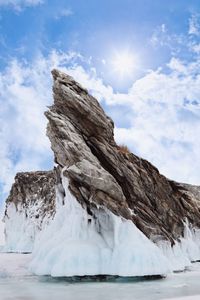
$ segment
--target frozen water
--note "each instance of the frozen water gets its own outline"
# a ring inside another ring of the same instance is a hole
[[[89,215],[86,209],[81,206],[69,191],[67,178],[62,177],[62,185],[65,192],[65,197],[57,192],[57,211],[54,219],[48,227],[40,235],[35,245],[31,267],[32,271],[38,275],[50,275],[56,277],[60,276],[89,275],[95,275],[104,274],[124,276],[141,276],[148,275],[167,274],[175,270],[182,270],[191,265],[191,261],[195,261],[200,259],[200,230],[191,230],[186,222],[185,227],[185,234],[183,239],[172,248],[169,243],[163,242],[158,245],[151,242],[131,221],[122,219],[104,208],[92,209],[92,215]]]
[[[200,296],[198,295],[194,296],[188,296],[184,297],[172,298],[170,300],[199,300],[200,298]],[[163,299],[165,300],[169,300],[170,299]]]
[[[44,228],[48,223],[50,216],[49,214],[46,214],[46,217],[42,217],[39,213],[44,199],[38,199],[32,203],[25,209],[24,204],[20,204],[16,207],[14,203],[10,203],[7,207],[6,216],[4,217],[5,225],[5,231],[6,233],[5,238],[5,243],[4,250],[8,252],[20,252],[18,253],[32,252],[33,246],[37,235],[43,227]],[[38,214],[39,218],[34,217]]]
[[[200,259],[200,229],[191,229],[187,223],[185,223],[185,233],[180,243],[178,241],[172,249],[171,244],[165,242],[156,245],[150,240],[130,221],[115,215],[104,207],[91,208],[91,213],[81,206],[69,191],[67,178],[63,176],[61,186],[63,190],[61,194],[59,187],[57,187],[56,212],[54,219],[48,226],[45,220],[41,234],[39,228],[40,219],[31,218],[41,201],[38,200],[36,206],[32,205],[28,212],[28,218],[22,207],[17,209],[12,202],[7,211],[9,216],[6,220],[6,244],[3,251],[24,252],[30,252],[34,246],[33,258],[31,265],[31,271],[37,275],[50,275],[54,277],[70,276],[97,275],[104,274],[124,276],[164,275],[170,273],[174,270],[182,270],[191,265],[191,261],[195,261]]]
[[[26,276],[31,275],[31,274],[28,267],[29,265],[31,255],[29,254],[20,254],[4,253],[0,253],[0,278],[22,277]],[[0,298],[1,300],[1,296]]]
[[[125,300],[161,300],[178,299],[178,297],[183,297],[178,300],[199,300],[200,298],[200,287],[199,283],[200,271],[200,264],[198,263],[193,264],[186,272],[179,273],[168,275],[168,278],[157,280],[148,280],[148,281],[131,278],[125,278],[111,282],[72,282],[62,278],[58,279],[45,276],[43,277],[31,276],[27,269],[28,264],[30,259],[30,255],[21,254],[4,254],[0,253],[0,272],[4,268],[4,274],[0,275],[0,300],[53,300],[57,299],[62,300]],[[188,298],[183,298],[187,296]]]
[[[4,228],[5,226],[2,220],[3,218],[3,213],[2,213],[3,211],[1,207],[0,208],[0,249],[1,249],[5,242],[4,232]]]
[[[33,255],[33,260],[31,264],[31,269],[35,274],[40,275],[64,276],[85,275],[96,275],[103,274],[126,276],[136,276],[165,274],[170,272],[169,262],[160,249],[143,234],[131,221],[122,219],[103,208],[95,209],[92,216],[88,214],[71,194],[69,191],[67,179],[63,177],[63,186],[65,189],[65,205],[57,208],[57,212],[55,218],[49,226],[44,230],[36,243]],[[62,203],[62,199],[57,199]]]

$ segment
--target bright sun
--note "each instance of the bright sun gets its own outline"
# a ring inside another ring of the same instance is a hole
[[[116,52],[113,58],[112,62],[113,68],[113,70],[116,74],[117,72],[120,77],[127,77],[132,75],[134,70],[136,66],[136,59],[134,55],[128,51],[124,51],[122,52]]]

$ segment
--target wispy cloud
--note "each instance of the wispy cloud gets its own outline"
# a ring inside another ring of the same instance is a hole
[[[25,7],[29,7],[38,5],[44,3],[44,0],[0,0],[0,6],[7,6],[12,8],[18,11],[19,11]]]
[[[200,77],[199,70],[200,60],[198,59],[187,64],[179,59],[172,57],[167,66],[168,68],[167,72],[161,71],[163,69],[153,70],[138,80],[134,82],[132,86],[127,93],[115,93],[111,86],[106,86],[103,82],[101,78],[97,77],[95,73],[87,72],[79,66],[71,70],[64,68],[62,69],[71,74],[85,86],[99,99],[106,103],[107,111],[111,113],[115,108],[116,116],[115,122],[120,125],[120,120],[129,119],[129,126],[125,128],[118,126],[115,131],[116,139],[119,143],[127,143],[132,150],[139,155],[153,162],[160,170],[164,174],[170,178],[181,181],[199,184],[200,178],[199,174],[200,162],[199,152],[200,150],[200,142],[198,137],[200,128]],[[127,106],[126,115],[124,115],[125,108]]]
[[[179,34],[171,33],[168,29],[166,24],[162,24],[156,28],[153,32],[152,35],[149,40],[151,45],[156,48],[161,47],[166,47],[171,50],[171,53],[174,54],[179,52],[182,47],[188,47],[188,39],[187,35],[183,34]]]
[[[199,55],[200,53],[200,15],[198,14],[195,14],[191,15],[188,21],[188,28],[187,32],[178,33],[178,34],[172,32],[167,28],[166,24],[162,24],[159,26],[154,30],[150,39],[150,45],[156,48],[164,47],[169,49],[170,50],[172,55],[179,55],[182,53],[187,53],[191,55]]]
[[[200,36],[200,15],[198,14],[193,14],[189,20],[189,28],[188,33],[191,35]]]
[[[3,184],[3,192],[7,192],[16,172],[26,170],[34,170],[51,167],[53,162],[52,155],[50,148],[50,143],[45,135],[46,127],[46,120],[43,114],[46,109],[46,106],[52,103],[51,86],[51,76],[50,72],[53,67],[62,65],[62,63],[73,62],[74,53],[57,55],[54,51],[47,57],[39,56],[29,65],[24,62],[20,62],[17,60],[12,60],[4,71],[0,73],[0,135],[1,139],[0,156],[0,183]]]
[[[174,57],[168,63],[166,73],[160,69],[151,71],[133,83],[130,89],[125,93],[115,93],[112,87],[104,84],[103,80],[89,63],[86,69],[81,62],[86,66],[86,62],[83,57],[75,53],[63,53],[54,51],[46,57],[40,55],[30,65],[14,59],[0,75],[1,106],[0,113],[0,133],[1,137],[0,160],[0,181],[4,186],[4,192],[8,191],[11,183],[16,172],[20,171],[41,169],[52,165],[52,155],[49,142],[45,135],[46,120],[43,115],[47,105],[52,104],[50,69],[57,67],[72,76],[84,86],[105,105],[107,113],[112,115],[117,125],[115,132],[117,142],[128,144],[132,151],[154,163],[165,175],[176,180],[194,183],[199,183],[200,179],[199,171],[200,165],[200,159],[199,155],[200,147],[199,135],[200,127],[200,80],[199,67],[200,63],[198,59],[190,63],[186,63]],[[125,128],[121,120],[125,119],[129,121]]]
[[[57,21],[58,20],[62,18],[65,18],[70,16],[73,15],[73,11],[69,8],[65,9],[61,9],[58,13],[56,13],[54,17]]]

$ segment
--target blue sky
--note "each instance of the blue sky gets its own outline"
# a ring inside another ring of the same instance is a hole
[[[53,157],[48,140],[45,136],[46,121],[43,115],[47,105],[52,104],[50,69],[57,67],[73,76],[85,86],[98,98],[106,111],[114,119],[116,126],[115,135],[117,142],[127,144],[133,152],[149,160],[159,168],[162,173],[173,179],[198,184],[200,183],[200,143],[199,138],[200,122],[200,0],[178,0],[174,1],[150,0],[100,0],[75,1],[19,0],[0,0],[0,135],[1,139],[0,160],[0,181],[1,199],[5,198],[16,172],[21,171],[52,168]],[[116,57],[122,57],[125,52],[133,61],[132,67],[129,73],[124,62],[125,73],[120,74],[118,64],[116,68]]]

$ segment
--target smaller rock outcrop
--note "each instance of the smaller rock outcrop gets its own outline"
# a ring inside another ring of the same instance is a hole
[[[23,252],[31,252],[36,235],[48,223],[49,219],[53,218],[55,211],[55,184],[56,180],[54,171],[39,171],[35,172],[31,172],[17,173],[14,184],[13,184],[9,195],[6,201],[6,206],[4,218],[5,225],[6,251]]]

